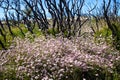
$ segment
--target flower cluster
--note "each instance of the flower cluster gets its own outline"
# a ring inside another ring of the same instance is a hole
[[[38,37],[40,38],[35,38],[33,42],[32,42],[27,38],[24,39],[18,38],[15,39],[15,47],[13,48],[11,48],[5,51],[3,50],[0,51],[0,71],[7,70],[8,66],[6,65],[10,64],[12,65],[11,67],[12,69],[14,65],[14,69],[16,72],[16,74],[15,74],[17,78],[24,79],[25,77],[26,76],[30,78],[30,79],[43,80],[63,80],[63,79],[67,80],[73,73],[75,68],[81,69],[83,71],[87,71],[94,68],[94,66],[98,66],[100,68],[106,69],[111,72],[114,65],[114,62],[120,59],[120,57],[119,52],[114,50],[109,46],[105,44],[98,45],[93,42],[95,40],[89,38],[85,39],[80,37],[74,38],[70,40],[66,38],[58,37],[54,38],[52,37],[47,39],[43,37]]]

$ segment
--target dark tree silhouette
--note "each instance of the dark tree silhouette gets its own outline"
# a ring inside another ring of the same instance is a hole
[[[117,0],[113,0],[114,4],[112,5],[114,6],[112,10],[113,10],[113,15],[110,11],[110,7],[112,3],[112,0],[110,0],[107,2],[104,0],[103,1],[103,12],[104,18],[108,26],[108,28],[112,31],[113,45],[117,48],[115,49],[119,49],[120,47],[120,41],[119,43],[120,38],[119,29],[118,30],[119,27],[115,25],[115,22],[117,22],[116,15],[117,17],[117,10],[118,10],[116,6],[117,6],[116,1]],[[110,14],[112,15],[109,15]]]

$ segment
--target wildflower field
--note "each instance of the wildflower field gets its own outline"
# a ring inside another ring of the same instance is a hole
[[[0,0],[0,80],[120,80],[120,0]]]
[[[13,41],[13,42],[9,49],[5,50],[0,50],[0,80],[120,80],[120,55],[119,51],[113,48],[112,46],[105,43],[95,43],[94,38],[88,35],[79,37],[74,37],[70,39],[65,38],[60,36],[56,37],[50,36],[46,38],[45,37],[41,35],[40,37],[32,38],[32,34],[31,36],[29,35],[30,36],[23,39],[23,38],[16,37]]]

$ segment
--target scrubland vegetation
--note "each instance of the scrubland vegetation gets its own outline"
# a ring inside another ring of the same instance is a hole
[[[92,6],[85,0],[43,0],[0,0],[0,8],[4,10],[4,18],[0,20],[0,80],[119,80],[120,78],[120,26],[119,7],[120,1],[116,0],[101,0],[101,6],[99,5],[100,1],[96,0]],[[48,19],[48,15],[50,15],[50,19]],[[85,11],[84,7],[87,9]]]
[[[14,41],[14,45],[12,45],[10,49],[6,50],[1,50],[0,54],[1,58],[1,63],[0,78],[3,79],[20,79],[31,80],[29,79],[38,80],[84,80],[82,79],[91,80],[119,80],[120,76],[120,71],[119,73],[120,67],[120,56],[119,51],[116,50],[110,46],[105,43],[99,44],[94,42],[94,39],[87,35],[84,37],[79,37],[73,38],[70,40],[66,38],[59,37],[53,38],[55,37],[48,37],[47,39],[43,36],[37,37],[39,38],[34,38],[31,43],[32,36],[30,39],[30,35],[28,35],[29,37],[23,39],[19,38],[15,38]]]

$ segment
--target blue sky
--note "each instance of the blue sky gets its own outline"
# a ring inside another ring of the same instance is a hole
[[[1,19],[4,15],[3,12],[4,12],[2,8],[0,8],[0,17]]]
[[[91,5],[91,8],[95,3],[96,5],[96,0],[84,0],[86,1],[84,9],[83,7],[83,9],[87,11],[88,7],[85,6],[89,5]],[[0,8],[0,19],[4,17],[4,13],[3,9]],[[103,3],[101,1],[103,0],[98,0],[98,6],[99,6]],[[49,18],[50,16],[48,12],[46,8],[46,13]]]

